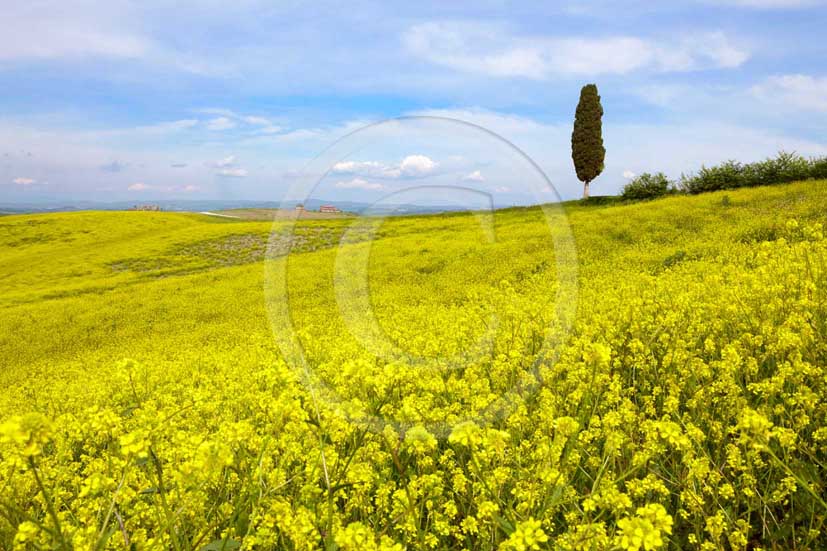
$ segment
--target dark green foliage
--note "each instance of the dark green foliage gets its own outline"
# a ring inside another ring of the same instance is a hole
[[[682,176],[680,187],[686,191],[692,194],[742,187],[743,165],[733,160],[730,160],[717,166],[709,167],[703,166],[696,175]]]
[[[662,267],[667,268],[672,267],[682,262],[687,259],[687,253],[683,250],[678,250],[672,255],[668,256],[662,263]]]
[[[681,177],[680,189],[692,194],[743,187],[771,185],[810,179],[827,179],[827,158],[816,158],[808,160],[798,154],[781,151],[775,158],[769,158],[763,161],[743,165],[735,161],[729,161],[713,167],[704,167],[696,174]]]
[[[817,179],[827,179],[827,157],[823,157],[821,158],[815,158],[810,160],[810,177]]]
[[[670,192],[670,182],[664,173],[659,172],[654,174],[644,173],[638,176],[626,185],[622,192],[622,198],[629,200],[640,200],[651,199],[663,196]]]
[[[596,84],[587,84],[581,90],[580,98],[576,109],[574,125],[572,135],[572,158],[578,179],[584,183],[584,197],[588,197],[588,184],[601,173],[604,167],[605,152],[602,136],[602,119],[603,111]]]
[[[810,175],[810,163],[802,157],[793,153],[788,153],[781,151],[775,159],[768,159],[764,161],[745,165],[743,169],[741,186],[748,187],[783,183],[807,179]]]
[[[777,240],[779,238],[780,234],[779,230],[774,227],[758,227],[744,232],[738,236],[737,240],[742,243],[757,243]]]

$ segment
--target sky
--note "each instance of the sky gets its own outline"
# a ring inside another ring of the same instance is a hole
[[[557,1],[391,2],[305,2],[289,0],[146,0],[139,2],[68,0],[3,1],[0,44],[0,203],[82,200],[148,202],[165,199],[300,200],[310,195],[324,199],[375,202],[417,193],[422,197],[489,196],[498,205],[577,197],[583,190],[573,171],[570,154],[571,124],[582,84],[597,83],[604,108],[605,171],[592,185],[592,195],[616,194],[636,173],[662,171],[672,178],[727,159],[755,161],[787,149],[808,156],[827,155],[827,43],[821,37],[827,25],[827,3],[822,0]]]

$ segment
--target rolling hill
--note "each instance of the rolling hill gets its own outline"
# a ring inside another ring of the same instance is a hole
[[[487,549],[637,549],[634,538],[674,548],[825,548],[827,433],[827,314],[827,181],[660,199],[646,203],[513,208],[487,213],[461,213],[355,220],[247,221],[183,213],[94,211],[2,216],[0,227],[0,381],[7,390],[0,399],[0,546],[178,549]]]

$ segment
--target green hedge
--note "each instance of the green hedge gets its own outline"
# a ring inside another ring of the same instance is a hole
[[[782,151],[775,157],[759,162],[744,164],[731,160],[712,167],[702,167],[697,174],[683,175],[679,184],[680,190],[693,194],[719,190],[779,184],[802,180],[827,178],[827,157],[807,159],[799,155]]]
[[[632,200],[643,200],[656,198],[671,193],[672,184],[664,173],[659,172],[654,174],[644,173],[638,176],[627,184],[624,188],[621,195],[623,199]]]

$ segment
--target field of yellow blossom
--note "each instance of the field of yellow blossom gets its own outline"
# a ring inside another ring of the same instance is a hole
[[[827,549],[827,240],[827,181],[814,181],[622,205],[566,205],[576,248],[576,296],[560,309],[560,263],[547,218],[539,208],[506,209],[490,216],[497,239],[491,239],[475,214],[388,218],[371,237],[347,234],[351,219],[301,221],[295,228],[291,255],[288,224],[159,212],[87,212],[0,217],[0,549],[342,550],[346,551],[444,549],[492,550]],[[343,259],[362,257],[368,249],[369,312],[341,302],[361,290],[338,271]],[[285,274],[286,295],[273,298],[269,288],[271,270]],[[382,330],[383,347],[359,332],[366,318]],[[302,350],[297,363],[285,340]]]

